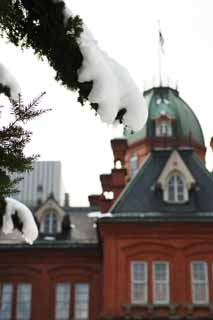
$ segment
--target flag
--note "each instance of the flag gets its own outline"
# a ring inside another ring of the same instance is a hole
[[[159,43],[161,51],[164,55],[165,52],[164,51],[164,46],[165,42],[161,31],[159,28]]]

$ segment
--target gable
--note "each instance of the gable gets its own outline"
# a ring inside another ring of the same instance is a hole
[[[161,189],[165,189],[167,181],[168,176],[173,172],[177,172],[181,174],[182,174],[185,179],[187,186],[188,189],[190,189],[192,185],[194,185],[196,181],[195,180],[190,171],[182,159],[179,153],[176,150],[172,152],[161,173],[157,181],[157,185],[159,185],[163,188]]]
[[[113,214],[126,215],[138,213],[142,213],[177,214],[183,214],[199,212],[213,212],[213,199],[212,195],[213,191],[213,178],[204,165],[192,150],[179,150],[177,154],[172,150],[153,150],[142,167],[138,171],[136,175],[126,186],[124,190],[113,206],[110,211]],[[172,160],[178,160],[176,166],[179,170],[185,174],[190,185],[189,202],[182,204],[175,205],[177,204],[166,203],[163,199],[163,194],[162,189],[157,187],[159,182],[164,183],[165,178],[172,166]]]
[[[41,220],[44,214],[48,211],[54,211],[59,219],[61,221],[62,221],[65,215],[65,213],[59,205],[54,199],[50,198],[36,211],[35,212],[35,216],[38,222],[41,222]]]

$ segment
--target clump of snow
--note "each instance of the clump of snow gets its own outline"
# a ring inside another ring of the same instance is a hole
[[[97,41],[94,38],[91,32],[84,23],[83,25],[83,30],[78,41],[79,47],[83,57],[82,65],[78,71],[78,81],[80,82],[93,81],[93,87],[87,99],[92,103],[96,103],[100,106],[97,111],[102,121],[108,124],[117,124],[116,117],[119,111],[126,108],[126,112],[123,117],[123,121],[124,125],[128,126],[131,130],[136,131],[142,129],[147,119],[148,113],[146,105],[142,94],[132,79],[128,71],[99,48]],[[65,5],[64,14],[66,23],[69,17],[74,15]],[[55,2],[59,0],[52,0]]]
[[[14,227],[12,219],[12,215],[14,215],[16,211],[18,213],[17,214],[20,220],[23,224],[22,232],[24,238],[27,243],[32,244],[34,240],[38,237],[38,230],[31,211],[23,204],[18,201],[11,198],[6,198],[6,204],[7,202],[5,213],[3,216],[2,232],[6,234],[10,234],[14,231]]]
[[[123,123],[128,126],[131,130],[136,131],[140,130],[144,125],[147,119],[148,113],[142,94],[137,87],[126,69],[110,57],[104,52],[100,50],[95,41],[92,40],[84,36],[80,38],[79,45],[83,58],[83,62],[81,67],[78,72],[78,78],[79,82],[93,81],[93,87],[87,99],[92,103],[98,103],[99,107],[97,111],[100,116],[102,121],[111,124],[115,124],[115,119],[119,110],[123,109],[127,110],[123,117]]]
[[[96,211],[98,212],[94,212],[88,213],[88,217],[91,218],[95,218],[97,219],[109,217],[109,218],[113,216],[112,215],[111,213],[103,213]]]
[[[11,97],[13,100],[17,100],[19,95],[21,91],[18,83],[16,80],[5,67],[4,65],[0,63],[0,82],[1,84],[10,88]]]

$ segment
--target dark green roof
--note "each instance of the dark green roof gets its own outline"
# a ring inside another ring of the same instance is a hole
[[[205,146],[204,138],[200,124],[196,116],[192,110],[188,105],[179,95],[178,91],[167,87],[160,87],[154,88],[144,92],[144,96],[148,107],[149,113],[148,119],[146,124],[143,129],[136,133],[132,134],[126,129],[124,135],[127,136],[128,141],[129,145],[145,138],[152,138],[154,135],[154,119],[158,118],[162,114],[166,115],[170,118],[175,119],[175,136],[180,139],[185,138],[189,138],[196,143],[200,145]]]
[[[179,219],[196,214],[199,212],[204,212],[203,218],[207,213],[213,213],[213,199],[212,195],[213,185],[213,178],[210,172],[206,168],[204,164],[192,150],[177,150],[180,156],[191,173],[196,182],[196,183],[190,191],[188,202],[183,204],[173,204],[164,202],[163,199],[162,190],[157,187],[156,183],[171,154],[173,150],[156,151],[151,152],[145,163],[141,166],[136,175],[127,185],[111,209],[112,214],[120,218],[122,215],[124,218],[135,217],[135,216],[140,217],[140,213],[144,217],[150,218],[152,213],[157,213],[157,217],[161,216],[163,217],[172,214],[172,216]],[[212,219],[209,214],[206,215]]]

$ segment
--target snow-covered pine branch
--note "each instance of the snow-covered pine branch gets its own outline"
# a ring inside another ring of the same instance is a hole
[[[32,165],[32,161],[36,159],[38,155],[28,156],[23,155],[26,144],[30,142],[32,133],[24,128],[24,124],[28,121],[32,120],[49,110],[38,110],[37,107],[44,94],[43,93],[26,106],[23,102],[20,95],[11,97],[11,93],[14,94],[13,90],[11,92],[11,83],[12,85],[12,89],[17,88],[13,83],[13,78],[8,76],[5,68],[0,69],[4,71],[4,76],[0,78],[4,80],[4,85],[0,84],[0,92],[4,93],[10,97],[10,113],[13,118],[7,125],[0,126],[0,242],[13,242],[17,243],[26,241],[31,244],[38,236],[38,231],[31,211],[23,204],[11,198],[7,198],[5,197],[17,191],[16,186],[18,179],[13,177],[13,172],[24,172],[31,169]]]
[[[143,100],[142,94],[134,82],[126,69],[110,57],[100,49],[97,42],[86,26],[78,16],[73,15],[63,0],[39,0],[35,1],[23,0],[17,0],[13,2],[9,1],[0,1],[0,27],[3,32],[11,42],[24,48],[33,48],[34,52],[40,57],[46,57],[50,65],[56,72],[56,80],[63,84],[67,88],[74,91],[78,91],[79,96],[78,99],[82,104],[86,101],[89,101],[91,105],[97,112],[103,121],[109,124],[114,124],[117,122],[122,122],[130,128],[130,130],[136,131],[142,128],[147,118],[147,109]]]
[[[123,124],[129,127],[131,130],[136,131],[141,130],[147,120],[148,112],[142,94],[131,77],[127,69],[111,58],[99,48],[98,44],[88,27],[83,23],[82,28],[84,28],[77,41],[83,58],[82,64],[78,72],[78,81],[81,83],[92,81],[92,88],[87,99],[92,103],[98,104],[97,114],[98,113],[102,121],[108,124],[116,124],[119,120],[117,117],[120,110],[124,111],[122,119]],[[64,11],[65,19],[65,23],[67,23],[68,19],[74,16],[67,6],[65,6]],[[60,0],[54,0],[55,2]]]
[[[38,237],[38,231],[32,212],[23,204],[11,198],[5,198],[6,204],[5,212],[3,216],[2,229],[3,234],[7,235],[9,239],[14,237],[14,233],[18,234],[17,233],[18,230],[15,227],[13,221],[13,217],[16,213],[18,217],[20,222],[23,226],[21,232],[19,232],[20,238],[20,240],[26,241],[27,243],[32,244],[34,240]],[[7,239],[7,237],[4,237],[4,239]],[[0,238],[0,243],[1,241],[1,236]]]

